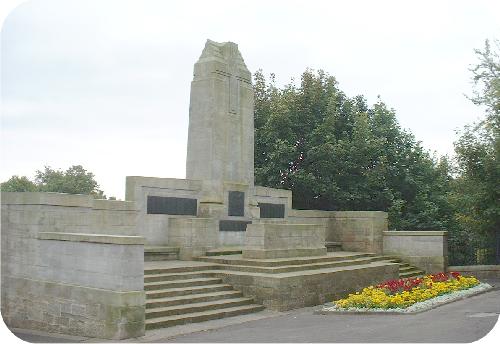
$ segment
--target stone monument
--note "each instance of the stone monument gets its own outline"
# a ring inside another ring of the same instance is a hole
[[[251,312],[263,308],[248,304],[248,299],[237,307],[231,300],[187,307],[194,302],[191,297],[179,301],[178,296],[192,291],[176,290],[189,271],[213,276],[210,286],[193,276],[187,284],[208,294],[221,290],[218,279],[270,309],[283,310],[319,304],[360,287],[398,277],[399,265],[378,256],[384,251],[405,256],[416,264],[424,264],[426,269],[445,269],[446,237],[439,232],[402,234],[387,232],[387,213],[368,211],[325,211],[292,209],[292,191],[254,185],[254,95],[249,72],[235,42],[218,43],[208,40],[194,68],[189,115],[189,138],[187,150],[186,179],[128,176],[126,180],[126,201],[97,200],[88,195],[29,192],[1,194],[1,281],[2,315],[8,326],[111,339],[135,338],[143,335],[146,329],[208,319],[201,309],[217,308],[209,319]],[[199,260],[209,264],[154,262],[145,265],[144,260],[174,260]],[[340,246],[341,254],[327,253],[326,242]],[[181,308],[164,307],[163,302],[172,302]],[[163,292],[173,297],[165,301]]]

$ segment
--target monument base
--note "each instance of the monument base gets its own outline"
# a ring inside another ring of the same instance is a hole
[[[301,257],[318,256],[322,256],[326,255],[327,251],[326,247],[321,248],[299,249],[287,249],[265,250],[253,250],[243,249],[243,258],[250,259],[267,259],[284,258]]]
[[[249,224],[247,227],[245,246],[242,253],[244,258],[251,259],[261,259],[284,258],[303,256],[318,256],[325,255],[327,251],[325,245],[325,228],[321,226],[305,224],[273,223],[262,223],[258,224]]]

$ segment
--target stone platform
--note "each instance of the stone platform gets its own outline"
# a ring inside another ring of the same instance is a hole
[[[231,255],[202,257],[197,258],[198,262],[212,265],[207,267],[224,282],[234,287],[248,297],[252,297],[256,302],[262,304],[271,310],[284,311],[296,308],[318,305],[334,299],[342,297],[363,287],[390,279],[398,278],[399,264],[389,260],[385,257],[370,253],[350,252],[330,252],[323,256],[302,257],[267,259],[249,259],[240,254]]]

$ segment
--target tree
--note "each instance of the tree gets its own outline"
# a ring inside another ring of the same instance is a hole
[[[442,229],[447,226],[449,206],[446,196],[449,180],[447,160],[440,162],[428,154],[409,132],[402,130],[398,124],[394,110],[390,109],[380,100],[370,108],[363,96],[349,98],[339,88],[335,78],[322,71],[315,72],[307,70],[302,74],[300,85],[296,87],[293,82],[280,89],[276,87],[273,74],[268,84],[261,70],[255,73],[255,166],[256,182],[261,185],[289,189],[294,192],[293,207],[301,209],[349,210],[378,210],[389,211],[391,229]]]
[[[70,167],[65,171],[59,170],[55,170],[46,165],[43,171],[37,170],[35,174],[35,181],[33,182],[26,177],[20,177],[14,176],[4,183],[2,183],[2,191],[15,191],[19,192],[26,191],[55,192],[75,194],[88,194],[98,198],[106,198],[103,192],[94,178],[94,174],[85,170],[81,165],[75,165]]]
[[[25,176],[20,177],[16,175],[14,175],[7,181],[3,183],[1,183],[1,189],[2,191],[11,192],[32,192],[37,191],[37,186]]]
[[[496,260],[496,264],[500,263],[500,120],[500,42],[495,40],[493,49],[487,39],[484,50],[475,50],[479,63],[470,69],[474,85],[472,101],[477,105],[485,107],[486,111],[486,118],[464,128],[455,144],[457,172],[458,176],[454,185],[452,197],[457,209],[457,217],[461,225],[461,230],[453,233],[453,241],[459,242],[459,238],[470,241],[474,236],[479,245],[496,246],[491,252],[490,261]]]

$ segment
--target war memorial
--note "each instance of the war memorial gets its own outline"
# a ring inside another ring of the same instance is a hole
[[[52,193],[1,193],[1,310],[4,321],[10,328],[21,328],[98,338],[121,339],[143,336],[147,330],[256,312],[265,308],[280,311],[321,304],[365,286],[395,278],[445,270],[447,263],[447,239],[445,231],[387,231],[387,213],[375,211],[325,211],[292,209],[292,191],[254,185],[254,97],[251,74],[234,42],[219,43],[208,40],[199,59],[195,64],[190,99],[186,173],[186,179],[130,176],[126,178],[126,201],[98,200],[90,196]]]

